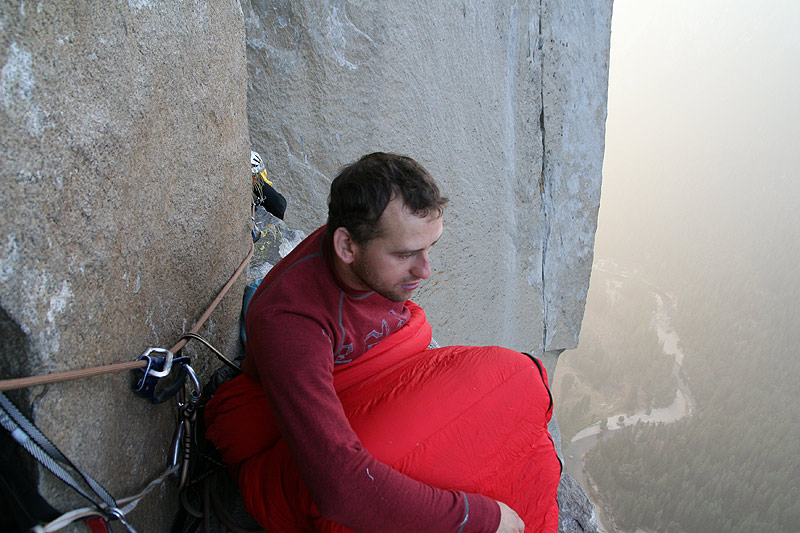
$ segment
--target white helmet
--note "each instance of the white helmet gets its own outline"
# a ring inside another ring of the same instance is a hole
[[[251,150],[251,176],[253,185],[259,184],[263,182],[273,187],[273,183],[267,178],[267,172],[262,158],[259,153]]]
[[[265,167],[262,159],[259,153],[255,152],[256,151],[251,151],[251,173],[254,175],[258,174],[265,170]]]

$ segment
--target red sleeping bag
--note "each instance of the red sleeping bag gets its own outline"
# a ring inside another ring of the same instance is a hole
[[[348,418],[364,447],[378,460],[418,480],[440,488],[479,493],[508,504],[525,521],[527,531],[557,531],[558,517],[556,494],[562,468],[547,428],[553,410],[545,371],[536,359],[504,348],[455,346],[428,350],[432,331],[421,308],[409,302],[412,313],[408,324],[350,364],[335,367],[334,384]],[[216,445],[238,478],[246,508],[267,531],[301,531],[296,524],[308,523],[308,516],[320,516],[279,435],[262,386],[243,375],[221,386],[206,408],[207,437]],[[336,524],[317,517],[314,521],[317,531],[348,531]]]

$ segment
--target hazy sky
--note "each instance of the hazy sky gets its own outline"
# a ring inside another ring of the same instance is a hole
[[[800,110],[800,0],[615,0],[613,11],[607,137],[598,244],[599,255],[611,232],[663,232],[657,239],[673,240],[693,238],[746,246],[764,233],[793,241],[788,245],[798,252],[800,242]]]

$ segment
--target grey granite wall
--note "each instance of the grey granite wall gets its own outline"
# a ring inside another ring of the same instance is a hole
[[[600,189],[606,110],[611,1],[440,2],[432,0],[389,2],[310,0],[302,2],[244,2],[248,65],[248,111],[252,144],[266,157],[268,169],[278,188],[288,199],[287,223],[308,232],[324,223],[329,182],[341,166],[372,150],[405,152],[423,163],[438,179],[452,202],[446,213],[446,232],[434,255],[434,275],[416,298],[426,308],[437,338],[442,344],[496,344],[539,353],[576,347],[590,273]]]
[[[612,0],[569,2],[558,0],[491,2],[445,2],[413,0],[387,3],[319,0],[266,2],[244,1],[248,67],[248,111],[252,144],[264,155],[277,188],[288,198],[287,223],[308,233],[325,222],[327,190],[339,167],[375,150],[402,152],[419,160],[436,176],[451,202],[445,215],[445,234],[433,255],[433,276],[414,298],[425,308],[439,344],[498,344],[541,356],[552,378],[559,353],[577,345],[589,281],[600,196],[608,80]],[[588,502],[579,513],[577,503],[562,518],[562,531],[574,523],[593,531],[591,506],[578,486],[566,478],[559,501]],[[550,429],[560,449],[560,435],[555,420]]]
[[[5,378],[132,360],[150,346],[170,347],[199,316],[248,250],[248,144],[261,152],[276,186],[288,199],[287,223],[307,233],[323,223],[329,181],[341,166],[373,150],[397,151],[417,158],[437,177],[451,202],[446,214],[446,232],[434,256],[435,275],[419,293],[440,344],[497,344],[548,356],[552,366],[559,351],[576,346],[590,271],[600,187],[607,89],[611,1],[438,2],[433,0],[386,2],[313,0],[156,2],[135,0],[124,3],[66,0],[58,3],[7,1],[0,6],[0,115],[3,127],[0,167],[0,377]],[[172,406],[151,406],[130,394],[127,374],[42,386],[13,393],[13,398],[59,446],[117,496],[129,494],[162,470],[174,423]],[[175,504],[173,487],[167,484],[130,516],[139,531],[165,531]],[[235,349],[241,283],[215,313],[203,332],[224,349]],[[42,471],[38,480],[43,494],[63,510],[82,504]],[[203,374],[214,363],[207,357],[195,358]]]
[[[63,1],[59,2],[11,1],[0,4],[0,121],[2,125],[0,231],[0,377],[9,378],[134,360],[149,346],[170,347],[194,323],[249,251],[249,148],[246,109],[246,76],[243,18],[238,2]],[[173,403],[153,407],[130,393],[129,372],[26,389],[10,396],[64,452],[118,497],[130,495],[163,470],[174,425]],[[172,482],[131,516],[139,531],[165,531],[175,507]],[[202,331],[221,346],[234,347],[242,285],[225,301]],[[39,489],[62,511],[86,504],[42,470]]]

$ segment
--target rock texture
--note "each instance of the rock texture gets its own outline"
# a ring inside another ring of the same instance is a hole
[[[248,110],[252,142],[266,159],[270,175],[289,202],[287,224],[310,232],[324,222],[328,184],[339,168],[371,150],[403,152],[419,160],[435,175],[452,202],[446,215],[445,235],[434,256],[434,276],[421,290],[417,300],[425,306],[441,343],[498,344],[533,352],[574,348],[577,342],[589,278],[600,189],[606,104],[611,2],[522,1],[495,3],[412,1],[386,3],[312,0],[301,2],[249,2],[244,6],[248,57]]]
[[[589,279],[600,194],[606,111],[611,1],[587,3],[558,1],[491,3],[417,1],[386,4],[310,0],[302,2],[249,2],[244,5],[248,61],[248,110],[252,142],[266,159],[271,178],[288,200],[287,223],[309,232],[324,223],[328,185],[340,167],[375,149],[405,153],[425,164],[452,200],[445,216],[445,234],[434,255],[434,275],[415,297],[425,308],[440,344],[498,344],[540,355],[552,378],[559,353],[577,345]],[[568,486],[564,496],[589,501],[579,486]],[[560,437],[555,420],[550,431]]]
[[[0,114],[3,126],[0,163],[0,376],[6,378],[133,360],[149,346],[170,347],[194,322],[246,254],[249,244],[249,143],[266,158],[270,176],[289,201],[287,223],[307,234],[324,222],[329,183],[339,167],[372,150],[396,151],[415,157],[435,175],[450,199],[444,236],[434,258],[435,275],[419,293],[440,344],[498,344],[544,356],[551,373],[559,352],[577,345],[590,269],[599,197],[606,104],[611,1],[585,2],[540,1],[476,2],[322,0],[151,2],[108,3],[97,0],[30,3],[12,0],[0,5]],[[174,425],[172,406],[151,406],[131,395],[126,374],[19,390],[12,397],[66,453],[118,496],[133,493],[162,469]],[[205,327],[204,334],[226,351],[236,351],[242,279]],[[142,531],[165,531],[174,505],[173,489],[166,486],[137,508],[130,520]],[[38,481],[44,495],[63,510],[82,504],[44,472]],[[198,370],[207,374],[210,357],[196,357]]]
[[[558,489],[559,519],[559,533],[602,533],[598,526],[593,506],[588,497],[574,478],[567,474],[563,474]]]
[[[275,264],[291,252],[307,235],[303,231],[290,229],[284,222],[268,212],[259,205],[256,209],[254,218],[258,239],[254,246],[255,250],[250,263],[248,282],[264,277]]]
[[[249,145],[246,112],[246,74],[242,12],[236,2],[107,2],[103,1],[21,2],[11,0],[0,5],[0,120],[2,124],[0,229],[0,376],[7,378],[134,360],[149,346],[171,347],[195,322],[249,251]],[[128,374],[116,374],[17,391],[12,398],[66,454],[120,498],[133,493],[162,470],[174,427],[173,405],[152,406],[131,394]],[[243,278],[234,297],[224,301],[202,331],[221,347],[234,346]],[[142,531],[165,531],[174,510],[174,496],[170,488],[138,508],[131,520]],[[47,473],[40,473],[40,490],[61,511],[85,504]],[[212,360],[198,357],[200,372]]]

